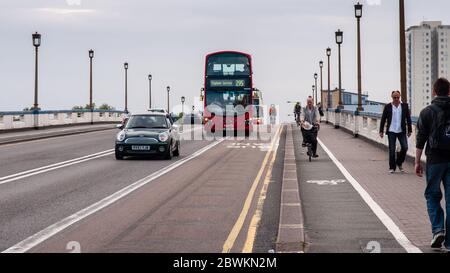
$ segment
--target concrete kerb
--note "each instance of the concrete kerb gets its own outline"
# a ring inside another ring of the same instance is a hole
[[[278,234],[276,245],[276,252],[281,253],[303,253],[306,245],[304,227],[304,219],[300,197],[297,176],[297,169],[292,167],[292,158],[295,157],[294,152],[294,146],[292,130],[292,125],[287,125],[286,146],[285,144],[286,150],[284,159],[284,163],[282,187],[280,212],[280,216]]]

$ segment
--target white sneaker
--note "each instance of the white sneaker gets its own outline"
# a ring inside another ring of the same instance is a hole
[[[445,240],[445,233],[442,231],[433,235],[433,238],[431,244],[431,248],[438,248],[440,249]]]
[[[390,174],[394,174],[395,172],[395,170],[391,169],[389,171]]]
[[[398,166],[399,171],[402,173],[406,172],[405,171],[403,167],[402,166]]]

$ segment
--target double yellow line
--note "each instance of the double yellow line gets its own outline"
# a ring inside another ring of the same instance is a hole
[[[222,253],[229,253],[235,244],[237,238],[241,231],[250,209],[256,190],[257,189],[262,176],[270,160],[269,168],[265,177],[263,186],[260,193],[257,208],[253,217],[252,218],[242,253],[251,253],[252,251],[257,229],[261,218],[263,204],[265,199],[265,195],[267,191],[267,187],[270,182],[273,166],[276,157],[277,147],[274,149],[275,144],[277,144],[279,140],[282,128],[282,125],[278,129],[272,142],[269,150],[266,154],[261,167],[246,198],[243,208],[228,237],[223,246]],[[272,158],[270,159],[271,154]]]

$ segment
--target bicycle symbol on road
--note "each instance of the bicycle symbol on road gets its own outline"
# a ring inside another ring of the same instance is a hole
[[[343,183],[347,182],[346,181],[345,179],[337,179],[333,180],[310,180],[306,182],[310,184],[325,185],[337,185]]]
[[[262,151],[269,151],[271,147],[271,144],[269,143],[232,143],[228,145],[227,144],[227,148],[232,149],[259,149]]]

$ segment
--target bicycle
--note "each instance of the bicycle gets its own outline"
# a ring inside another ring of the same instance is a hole
[[[307,154],[309,158],[309,162],[312,162],[312,159],[314,154],[312,148],[312,139],[314,139],[318,136],[317,135],[319,128],[319,126],[318,125],[314,125],[310,130],[305,130],[304,133],[305,139],[305,143],[307,150]]]

